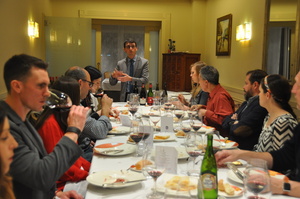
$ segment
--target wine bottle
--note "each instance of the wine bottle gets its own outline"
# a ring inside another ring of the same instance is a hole
[[[159,83],[157,81],[156,85],[156,89],[154,90],[159,91]]]
[[[152,83],[149,83],[149,88],[147,96],[147,104],[150,106],[154,105],[153,104],[153,94],[152,87]]]
[[[217,166],[213,150],[213,133],[208,133],[207,136],[207,145],[205,154],[202,162],[200,175],[202,186],[202,192],[205,199],[217,199],[218,197],[218,193]],[[202,198],[200,194],[201,190],[198,190],[198,198]]]
[[[135,80],[134,86],[133,93],[139,94],[138,87],[137,86],[137,82]]]
[[[164,85],[164,89],[161,97],[162,99],[162,104],[166,103],[168,100],[167,86],[165,82]]]
[[[146,94],[146,92],[144,83],[142,83],[142,87],[140,93],[140,105],[146,105],[147,92]]]

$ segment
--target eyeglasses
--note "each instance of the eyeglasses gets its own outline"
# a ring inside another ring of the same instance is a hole
[[[267,75],[264,79],[264,84],[267,90],[267,92],[271,93],[271,91],[268,85],[267,79],[268,77]]]
[[[136,46],[134,45],[130,46],[132,45],[128,45],[124,47],[128,49],[132,48],[136,48]]]
[[[86,80],[84,79],[81,80],[88,83],[90,88],[93,87],[94,83]]]

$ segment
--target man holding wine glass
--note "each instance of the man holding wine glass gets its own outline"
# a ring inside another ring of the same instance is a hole
[[[84,137],[88,137],[93,140],[101,139],[106,138],[106,137],[108,133],[112,128],[111,122],[110,122],[109,118],[109,114],[111,110],[112,103],[112,99],[110,98],[105,94],[104,94],[101,101],[101,110],[100,110],[96,112],[92,113],[87,117],[86,124],[80,137],[80,139],[83,139]],[[80,96],[81,100],[85,99],[90,90],[92,86],[90,76],[88,72],[84,69],[80,67],[76,66],[73,66],[66,71],[65,75],[68,76],[72,77],[77,80],[80,86]]]
[[[56,195],[57,197],[83,199],[83,197],[74,191],[64,192],[56,192],[55,183],[61,176],[80,156],[82,152],[81,148],[77,145],[77,140],[84,126],[88,109],[80,106],[71,106],[68,118],[68,126],[66,132],[51,153],[48,154],[38,133],[30,123],[26,117],[30,111],[42,111],[47,98],[50,94],[48,87],[50,83],[46,63],[40,59],[24,54],[12,56],[5,64],[4,69],[4,79],[8,94],[5,100],[0,102],[0,109],[6,110],[10,125],[10,130],[15,139],[18,143],[10,169],[10,173],[13,178],[14,191],[16,198],[23,198],[27,199],[38,198],[52,198]]]
[[[270,152],[257,152],[242,150],[224,150],[216,153],[215,155],[218,165],[222,166],[228,162],[234,161],[238,159],[242,159],[248,161],[252,158],[257,158],[262,159],[267,161],[267,167],[276,171],[281,171],[291,169],[297,170],[295,176],[291,176],[290,181],[288,177],[286,177],[283,179],[271,178],[271,186],[273,194],[282,194],[296,197],[300,197],[300,172],[300,147],[299,143],[300,137],[300,124],[294,130],[294,135],[291,139],[286,141],[283,146],[279,150]],[[295,94],[297,104],[297,108],[300,109],[300,73],[299,71],[295,78],[295,83],[291,92]]]

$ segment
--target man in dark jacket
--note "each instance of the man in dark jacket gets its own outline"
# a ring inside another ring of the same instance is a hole
[[[228,116],[223,120],[222,127],[227,130],[229,130],[229,139],[235,141],[239,144],[239,149],[252,150],[254,145],[257,144],[258,139],[261,132],[264,119],[268,111],[259,105],[259,88],[261,80],[268,74],[262,70],[253,70],[246,73],[245,84],[243,88],[244,92],[245,99],[246,99],[235,113]]]

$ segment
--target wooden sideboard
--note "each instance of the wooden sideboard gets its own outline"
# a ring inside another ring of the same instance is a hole
[[[190,65],[198,61],[200,61],[200,58],[201,54],[189,53],[183,53],[180,52],[176,53],[164,53],[163,56],[163,78],[162,82],[164,86],[165,81],[167,85],[167,89],[171,91],[185,91],[190,92],[192,87],[191,84],[190,69]]]

